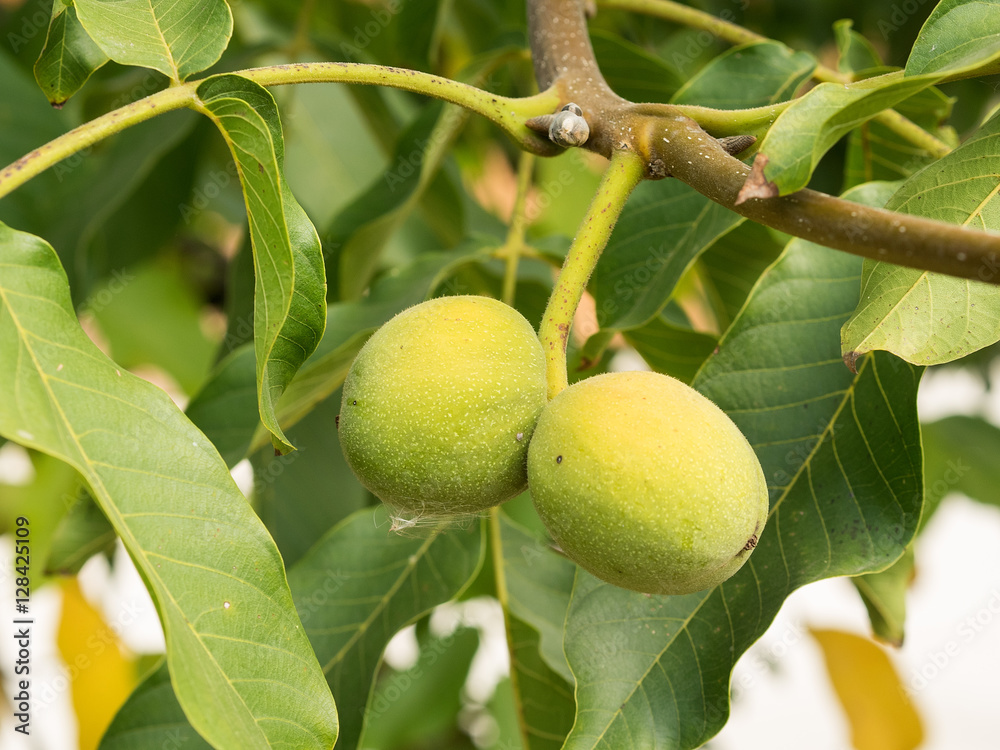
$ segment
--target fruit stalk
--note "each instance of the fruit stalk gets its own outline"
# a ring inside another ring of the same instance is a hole
[[[615,152],[572,244],[548,302],[538,334],[546,357],[546,377],[549,400],[568,386],[566,348],[571,324],[585,288],[629,195],[643,177],[643,160],[629,149]]]

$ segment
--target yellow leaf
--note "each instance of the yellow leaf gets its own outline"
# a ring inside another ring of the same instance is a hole
[[[896,671],[884,650],[870,639],[849,633],[831,630],[810,630],[822,649],[831,681],[846,714],[852,730],[852,743],[857,750],[912,750],[923,742],[923,729],[920,717],[905,691]]]
[[[66,667],[71,685],[73,706],[78,720],[80,750],[95,750],[104,732],[118,710],[132,691],[137,681],[135,662],[120,644],[117,634],[103,619],[100,613],[85,600],[74,577],[63,584],[63,604],[57,639],[58,646]]]

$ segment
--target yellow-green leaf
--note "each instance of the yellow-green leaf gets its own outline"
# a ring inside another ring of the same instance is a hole
[[[322,249],[316,230],[292,194],[283,175],[283,138],[276,105],[268,90],[240,76],[226,75],[207,79],[197,90],[202,110],[214,121],[229,145],[238,168],[245,198],[253,250],[255,275],[254,326],[258,398],[261,420],[271,433],[276,448],[283,453],[294,449],[285,437],[275,412],[278,400],[302,364],[318,346],[326,325],[326,285]]]
[[[235,484],[218,452],[162,390],[124,371],[97,349],[80,327],[72,305],[66,275],[52,247],[39,238],[0,225],[0,435],[65,461],[80,473],[136,563],[158,607],[165,634],[170,672],[179,702],[194,727],[217,748],[240,750],[278,746],[328,750],[337,736],[337,710],[295,610],[277,547]]]
[[[192,74],[206,69],[218,61],[228,44],[233,28],[232,14],[226,0],[75,0],[79,19],[88,34],[107,56],[118,63],[153,68],[177,81],[182,81]]]

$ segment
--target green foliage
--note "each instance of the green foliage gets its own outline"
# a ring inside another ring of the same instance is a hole
[[[1000,18],[995,3],[981,4],[944,1],[923,28],[904,71],[893,72],[851,83],[823,83],[796,101],[778,117],[759,148],[769,159],[764,170],[767,179],[774,183],[781,194],[788,194],[805,186],[821,158],[840,138],[887,108],[893,107],[930,86],[953,77],[966,77],[993,72],[1000,57],[1000,49],[996,41],[1000,32]],[[968,38],[971,27],[977,36]],[[947,7],[960,6],[949,12]]]
[[[0,349],[21,354],[0,359],[3,388],[0,400],[0,431],[26,445],[61,458],[81,473],[142,573],[161,612],[177,698],[194,726],[212,742],[226,746],[265,747],[284,742],[306,747],[328,747],[336,733],[336,708],[323,687],[317,662],[293,614],[281,560],[271,539],[242,497],[217,452],[161,390],[123,370],[98,350],[77,325],[65,275],[53,249],[40,239],[0,226],[0,262],[5,269],[0,290],[5,315],[0,323]],[[256,679],[252,653],[259,648],[270,651],[267,682]],[[260,721],[277,710],[295,721],[294,725]]]
[[[108,58],[122,64],[153,68],[176,81],[183,81],[191,75],[206,69],[215,63],[226,49],[233,27],[232,13],[226,0],[183,0],[167,3],[138,0],[74,0],[83,27]]]
[[[34,67],[35,79],[52,103],[59,105],[77,92],[95,71],[107,62],[109,58],[94,42],[80,23],[75,5],[58,0],[53,5],[53,12],[43,50]]]
[[[288,187],[282,175],[283,138],[274,101],[265,89],[235,75],[207,79],[197,90],[201,107],[219,128],[233,152],[243,186],[254,252],[255,286],[254,322],[258,396],[262,421],[274,437],[275,447],[282,453],[294,449],[284,436],[275,413],[278,399],[306,358],[316,349],[325,329],[325,277],[320,242],[316,230]]]
[[[866,260],[863,276],[861,305],[842,330],[843,355],[848,359],[878,349],[890,351],[914,364],[929,365],[952,361],[1000,340],[1000,288],[990,282],[1000,270],[987,263],[979,271],[979,280],[967,280]],[[996,200],[997,178],[981,168],[1000,157],[1000,115],[994,115],[979,131],[954,151],[911,177],[887,202],[886,208],[989,230],[1000,230],[1000,201]]]
[[[334,427],[347,369],[371,334],[398,312],[435,296],[468,294],[504,297],[537,328],[571,237],[576,235],[605,163],[579,150],[533,164],[523,207],[515,210],[516,144],[462,107],[457,79],[510,99],[534,95],[522,0],[283,2],[276,0],[55,0],[0,12],[0,160],[8,164],[104,114],[107,127],[0,200],[0,437],[29,448],[36,479],[26,488],[0,483],[0,523],[27,513],[47,572],[68,575],[121,539],[156,603],[166,636],[167,657],[140,683],[104,735],[103,750],[185,747],[472,748],[469,717],[491,714],[499,726],[497,749],[697,748],[726,723],[733,664],[767,628],[792,590],[825,577],[852,576],[878,637],[899,644],[905,633],[905,591],[916,563],[912,540],[949,491],[997,505],[999,429],[975,416],[918,425],[915,393],[924,365],[989,366],[1000,338],[996,267],[985,262],[978,283],[861,259],[754,224],[674,179],[644,182],[632,194],[587,287],[596,308],[582,307],[569,338],[571,381],[604,371],[625,347],[709,397],[741,428],[762,464],[770,496],[770,518],[749,563],[721,586],[684,596],[647,596],[600,582],[554,547],[526,495],[475,521],[389,532],[390,520],[346,467]],[[719,17],[773,37],[729,47],[708,32],[598,4],[591,37],[600,69],[616,93],[633,101],[740,110],[725,117],[760,139],[739,158],[768,157],[763,173],[784,195],[812,183],[861,203],[987,231],[1000,231],[996,168],[1000,127],[989,77],[1000,69],[1000,1],[945,0],[901,18],[895,2],[736,3],[704,2]],[[491,596],[503,606],[511,672],[490,701],[473,705],[462,689],[480,638],[467,628],[442,636],[427,625],[436,606],[473,597]],[[396,89],[325,84],[268,88],[235,71],[306,60],[377,63],[433,72],[446,104]],[[400,672],[382,663],[383,650],[398,630],[415,622],[420,650],[416,665]],[[246,458],[255,474],[248,504],[227,471]],[[188,91],[187,111],[160,114],[150,103]],[[115,118],[137,114],[135,126],[109,137]],[[128,367],[164,386],[185,409]],[[836,45],[836,71],[821,66]],[[890,106],[914,125],[902,129]]]

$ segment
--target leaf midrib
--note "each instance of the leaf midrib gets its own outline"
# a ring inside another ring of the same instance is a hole
[[[96,470],[79,440],[76,432],[49,384],[49,377],[44,371],[29,341],[29,331],[21,324],[19,316],[8,300],[8,290],[0,284],[0,298],[17,330],[23,347],[28,353],[51,404],[61,420],[79,454],[81,464],[75,467],[88,478],[96,494],[106,498],[106,509],[118,522],[115,526],[118,532],[130,540],[132,548],[139,552],[144,563],[145,572],[151,581],[155,580],[157,589],[164,598],[168,600],[173,610],[179,614],[200,647],[223,680],[232,687],[231,681],[190,621],[185,617],[176,600],[148,559],[147,552],[137,540],[115,503],[110,500],[111,496],[100,474]],[[237,690],[233,687],[232,692],[237,700],[237,704],[245,709],[262,740],[267,743],[266,736]]]
[[[164,36],[160,26],[160,22],[155,13],[152,0],[147,0],[148,5],[151,18],[152,18],[154,27],[166,52],[167,59],[174,73],[172,78],[180,83],[181,78],[178,65],[174,58],[172,50]]]
[[[403,568],[392,585],[380,599],[379,603],[362,622],[358,623],[356,631],[341,648],[323,667],[323,673],[327,673],[337,665],[357,642],[368,630],[377,615],[380,614],[410,575],[432,544],[440,534],[440,530],[435,530],[423,543],[417,551],[407,559],[407,563]]]

